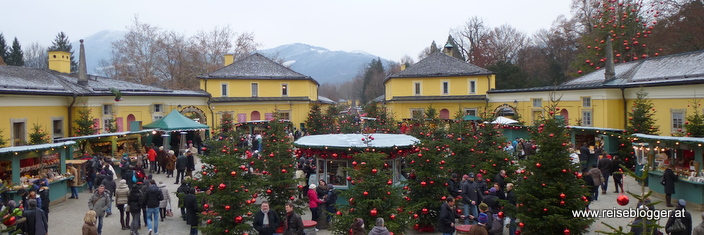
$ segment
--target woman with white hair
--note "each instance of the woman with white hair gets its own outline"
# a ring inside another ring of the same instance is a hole
[[[318,195],[316,191],[316,185],[314,184],[310,184],[309,189],[307,193],[308,199],[309,197],[309,205],[311,212],[311,219],[314,221],[318,221],[318,205],[322,205],[324,202],[318,198]],[[316,231],[318,231],[318,228],[316,228]]]
[[[368,234],[369,235],[390,235],[390,233],[383,223],[385,223],[383,218],[380,217],[376,219],[375,225],[372,229]]]

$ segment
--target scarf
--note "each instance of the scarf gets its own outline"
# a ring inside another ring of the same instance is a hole
[[[264,213],[263,222],[264,227],[268,227],[269,225],[268,211],[269,213],[268,209],[267,211],[261,211]]]

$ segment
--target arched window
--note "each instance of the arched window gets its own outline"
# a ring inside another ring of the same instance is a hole
[[[439,114],[439,118],[442,119],[449,119],[450,117],[450,113],[448,109],[443,109],[441,110],[440,110]]]
[[[259,112],[257,111],[253,111],[250,116],[250,120],[254,121],[257,120],[261,120],[261,117]]]

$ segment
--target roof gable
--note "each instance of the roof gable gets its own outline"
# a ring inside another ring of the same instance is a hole
[[[437,52],[416,63],[404,70],[390,76],[386,79],[394,78],[413,77],[435,77],[458,76],[465,76],[478,75],[493,74],[493,72],[484,68],[471,64],[461,60],[444,54],[445,53]]]
[[[319,83],[309,76],[304,75],[294,71],[258,53],[254,53],[235,62],[204,76],[200,76],[199,78],[214,78],[237,79],[248,79],[297,80],[311,80],[317,84]]]

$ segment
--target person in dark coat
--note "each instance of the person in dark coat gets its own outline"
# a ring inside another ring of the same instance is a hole
[[[105,188],[108,192],[110,196],[110,200],[108,205],[108,209],[106,211],[106,218],[112,215],[111,209],[113,200],[117,186],[115,181],[114,181],[112,177],[108,177],[103,181],[103,185],[105,185]]]
[[[29,207],[22,213],[22,217],[26,218],[26,222],[22,223],[20,228],[25,234],[32,235],[44,235],[48,233],[48,220],[47,216],[42,209],[37,207],[37,201],[34,199],[28,199],[28,205]]]
[[[597,164],[601,172],[604,179],[605,180],[601,183],[602,193],[602,194],[606,194],[608,187],[608,183],[612,168],[613,162],[610,155],[606,155],[606,156],[602,155]]]
[[[129,207],[130,212],[133,219],[131,225],[129,225],[130,230],[132,234],[138,235],[138,231],[140,226],[140,215],[143,207],[142,200],[143,195],[139,187],[134,190],[130,190],[127,203]]]
[[[482,193],[478,190],[474,181],[474,173],[469,173],[468,175],[464,175],[462,184],[461,189],[462,187],[462,194],[461,194],[463,202],[464,210],[463,210],[465,217],[465,224],[470,224],[469,216],[471,215],[476,217],[478,215],[478,211],[477,207],[483,199]]]
[[[597,187],[594,182],[593,177],[591,177],[589,170],[583,170],[583,174],[582,178],[585,182],[585,184],[587,187],[589,194],[588,193],[587,198],[590,202],[593,200],[594,190],[595,187]],[[587,205],[587,209],[589,209],[589,205]]]
[[[101,185],[102,185],[102,183],[107,177],[106,172],[103,170],[101,170],[96,176],[94,182],[94,186],[97,187]]]
[[[195,160],[192,152],[187,150],[186,153],[187,162],[186,175],[192,177],[193,177],[192,173],[195,169]]]
[[[455,205],[455,199],[452,197],[448,197],[445,202],[441,206],[440,212],[438,217],[438,221],[437,230],[445,235],[452,235],[455,231],[455,213],[453,209]]]
[[[185,196],[189,193],[191,187],[190,186],[186,181],[182,181],[181,185],[178,187],[176,192],[177,194],[178,200],[178,204],[180,208],[182,220],[186,221],[186,213],[184,203]]]
[[[672,235],[688,235],[692,234],[692,217],[690,213],[691,212],[686,211],[686,201],[682,199],[678,199],[678,206],[677,204],[676,210],[681,210],[685,213],[682,215],[673,211],[668,219],[665,226],[666,229],[673,225],[675,219],[680,219],[681,221],[684,225],[686,229],[685,231],[681,232],[673,232],[669,234]],[[679,218],[675,216],[684,216]]]
[[[614,193],[619,193],[619,188],[620,190],[623,186],[623,181],[622,183],[623,177],[621,167],[624,163],[624,162],[620,160],[619,156],[614,155],[613,157],[613,161],[611,171],[611,173],[614,183],[615,190]]]
[[[188,160],[186,156],[182,153],[177,157],[176,164],[176,168],[177,172],[176,176],[176,180],[175,184],[178,184],[180,180],[181,181],[183,180],[185,172],[188,166]]]
[[[675,192],[675,184],[678,180],[678,178],[674,173],[673,169],[675,165],[670,165],[666,170],[663,175],[664,187],[664,192],[666,195],[666,201],[667,207],[674,207],[671,203],[671,195],[676,193]]]
[[[278,227],[280,223],[280,219],[278,215],[275,211],[270,209],[268,202],[265,201],[261,203],[261,210],[256,213],[254,217],[253,226],[256,231],[261,235],[273,235]]]
[[[492,181],[496,184],[497,182],[499,185],[498,191],[497,192],[497,196],[501,199],[505,199],[504,194],[504,190],[506,187],[505,176],[506,178],[506,171],[504,170],[500,170],[500,172],[494,177],[494,181]]]
[[[653,222],[642,217],[638,217],[633,221],[631,222],[630,227],[631,227],[630,232],[631,233],[635,235],[641,235],[646,230],[643,226],[651,226],[651,230],[649,234],[659,234],[660,231],[657,229],[657,225],[653,223]],[[650,210],[644,205],[640,205],[639,207],[638,205],[638,210]]]
[[[484,196],[488,194],[488,185],[484,179],[482,174],[476,174],[476,177],[475,184],[480,193]]]
[[[460,195],[461,191],[460,186],[460,184],[457,173],[452,173],[451,178],[447,181],[448,185],[447,189],[449,194],[453,197],[455,198]]]
[[[290,203],[286,203],[285,208],[286,212],[287,212],[284,225],[284,230],[283,235],[304,235],[304,228],[302,220],[300,215],[299,215],[294,211],[295,205],[289,202]]]
[[[191,225],[190,235],[198,235],[198,227],[199,223],[198,214],[200,211],[200,207],[196,198],[195,192],[195,188],[190,188],[188,194],[184,198],[184,206],[186,210],[186,220],[188,225]]]
[[[497,190],[493,187],[489,190],[489,194],[487,195],[483,198],[483,202],[489,206],[490,213],[495,214],[499,212],[500,208],[499,199],[497,195],[496,196]]]
[[[590,150],[585,141],[582,146],[579,149],[580,153],[579,156],[579,160],[582,164],[582,170],[587,169],[589,159],[590,155]]]

